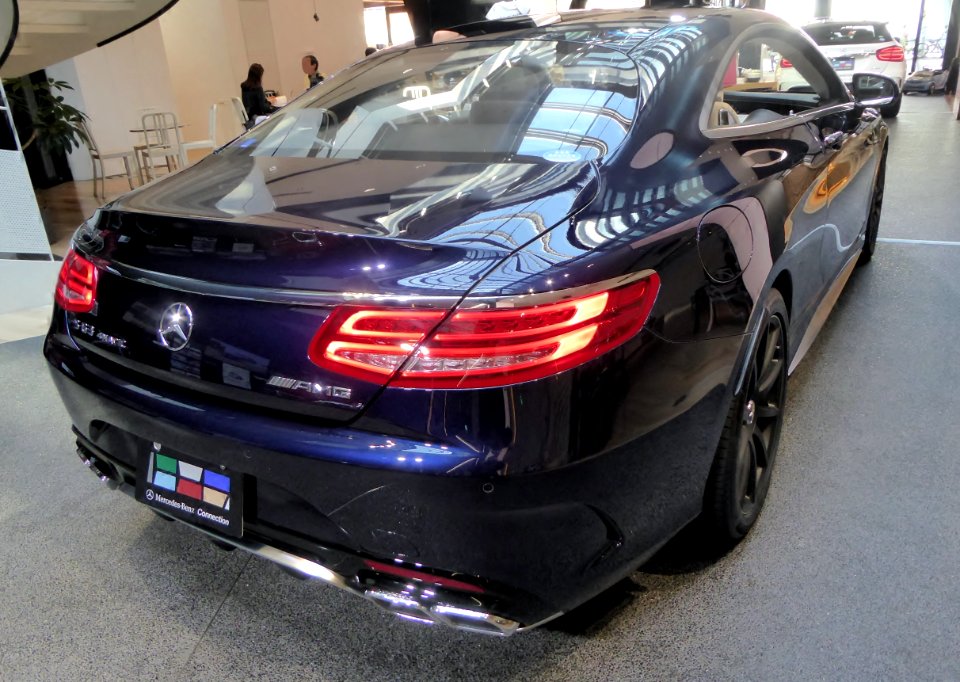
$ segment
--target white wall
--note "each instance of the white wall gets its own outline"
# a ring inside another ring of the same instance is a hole
[[[326,0],[322,3],[311,0],[269,0],[281,84],[280,93],[288,96],[301,93],[307,86],[306,78],[301,69],[301,58],[307,54],[314,54],[318,59],[320,72],[328,75],[364,57],[366,44],[363,20],[363,0]],[[316,10],[321,20],[314,22],[313,15]]]
[[[208,138],[208,114],[210,106],[218,101],[240,96],[240,82],[245,79],[248,65],[239,4],[239,0],[182,0],[159,19],[165,51],[165,59],[168,64],[175,97],[175,105],[172,109],[184,125],[183,136],[185,141]],[[218,142],[223,143],[229,139],[219,135]]]
[[[76,90],[65,96],[87,114],[92,134],[102,151],[131,150],[139,141],[138,135],[128,131],[140,127],[143,110],[152,108],[163,111],[176,111],[176,103],[159,24],[154,22],[119,40],[48,68],[48,75],[69,82]],[[71,154],[69,160],[74,179],[91,179],[92,171],[86,148]],[[122,173],[122,161],[107,162],[107,173]]]
[[[243,61],[246,67],[253,63],[259,63],[265,68],[264,81],[267,89],[275,89],[286,95],[281,89],[279,64],[277,58],[273,28],[269,2],[265,0],[239,0],[239,8],[246,50]]]

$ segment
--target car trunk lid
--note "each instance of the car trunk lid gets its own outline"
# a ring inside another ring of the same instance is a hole
[[[356,415],[381,390],[379,385],[338,376],[315,366],[306,356],[312,337],[335,306],[365,300],[449,310],[485,274],[518,248],[582,207],[596,192],[596,174],[592,164],[459,164],[356,160],[347,162],[254,158],[244,171],[215,159],[138,191],[105,208],[77,234],[77,246],[100,267],[96,309],[90,314],[70,315],[71,332],[78,344],[104,361],[118,363],[155,380],[251,405],[342,421]],[[190,316],[189,340],[181,349],[165,342],[164,328],[175,314]]]

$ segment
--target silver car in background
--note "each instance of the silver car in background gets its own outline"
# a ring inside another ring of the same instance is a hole
[[[902,93],[907,70],[904,48],[890,33],[885,23],[873,21],[840,21],[825,19],[807,25],[802,28],[815,42],[848,87],[854,73],[866,73],[883,75],[895,80]],[[892,103],[880,110],[884,117],[893,118],[899,113],[902,99],[902,94]],[[780,62],[782,88],[788,89],[791,81],[792,64]]]
[[[906,80],[902,89],[904,94],[915,93],[924,93],[928,95],[933,95],[939,91],[943,92],[946,88],[946,84],[949,76],[949,71],[941,69],[921,69],[910,75]]]
[[[847,83],[854,72],[882,74],[895,80],[902,86],[906,76],[906,65],[904,49],[892,36],[884,23],[876,22],[840,22],[829,20],[822,20],[803,27],[804,31],[813,38],[822,51],[830,60],[841,77],[847,76]]]

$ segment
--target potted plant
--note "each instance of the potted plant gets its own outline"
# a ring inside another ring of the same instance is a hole
[[[85,114],[66,102],[61,92],[74,89],[69,83],[48,78],[42,73],[4,81],[4,86],[34,185],[38,187],[47,187],[72,178],[65,158],[68,153],[86,143],[86,138],[81,125],[86,118]]]

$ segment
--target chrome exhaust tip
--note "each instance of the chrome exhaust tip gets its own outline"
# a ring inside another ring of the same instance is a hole
[[[433,605],[424,604],[412,597],[412,595],[376,589],[367,589],[363,595],[386,610],[403,619],[432,625],[439,624],[475,633],[499,636],[510,636],[519,629],[519,622],[481,611],[440,603]]]
[[[501,636],[508,636],[514,634],[519,628],[519,623],[510,619],[483,612],[442,604],[440,604],[431,608],[431,614],[438,620],[452,627],[477,633]]]
[[[84,465],[91,470],[98,479],[110,489],[114,490],[118,488],[121,482],[119,474],[113,466],[98,459],[81,448],[77,448],[77,453]]]
[[[362,585],[355,579],[346,578],[314,560],[303,557],[272,546],[249,540],[224,536],[203,527],[187,524],[196,530],[222,543],[231,545],[274,563],[286,572],[301,578],[316,579],[364,598],[404,620],[426,625],[442,625],[473,633],[505,637],[540,625],[560,615],[555,614],[531,626],[522,626],[519,622],[483,611],[445,602],[456,601],[461,595],[428,587],[420,588],[409,585],[406,591],[397,591],[386,585]],[[180,519],[168,517],[181,523],[187,523]],[[482,607],[474,598],[471,603]]]

